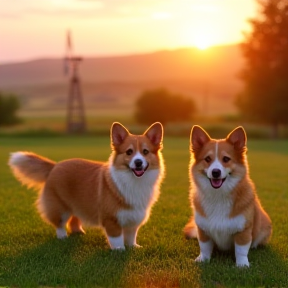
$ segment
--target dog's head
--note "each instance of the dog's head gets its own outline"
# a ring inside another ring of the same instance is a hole
[[[190,148],[192,156],[191,159],[192,173],[196,182],[203,187],[217,189],[221,188],[225,190],[230,191],[245,174],[247,172],[246,155],[246,134],[243,127],[237,127],[224,139],[219,140],[211,139],[207,132],[199,126],[193,126],[190,138]]]
[[[160,152],[162,148],[163,134],[163,128],[161,123],[157,122],[152,125],[141,135],[134,135],[129,132],[121,123],[116,122],[112,125],[110,134],[111,138],[111,145],[113,152],[114,150],[113,165],[117,170],[128,170],[132,172],[136,177],[140,177],[144,175],[147,170],[158,169],[160,164]]]

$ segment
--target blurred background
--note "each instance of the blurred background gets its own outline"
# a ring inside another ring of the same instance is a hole
[[[18,0],[10,1],[0,0],[0,135],[23,135],[46,136],[70,134],[108,135],[112,122],[119,121],[135,133],[156,121],[162,122],[165,127],[165,135],[188,137],[193,124],[203,125],[214,137],[223,137],[237,125],[244,125],[249,137],[260,138],[288,138],[288,0],[104,0]]]

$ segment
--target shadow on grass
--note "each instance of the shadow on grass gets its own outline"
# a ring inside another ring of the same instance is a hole
[[[10,255],[1,259],[0,266],[0,286],[11,287],[40,287],[44,288],[53,287],[64,288],[79,287],[83,288],[108,287],[118,288],[123,287],[139,288],[146,287],[152,288],[191,287],[199,287],[199,268],[195,265],[191,256],[194,245],[189,247],[181,238],[178,248],[172,244],[159,243],[156,245],[150,245],[146,248],[134,249],[129,249],[123,252],[110,250],[104,236],[97,235],[94,231],[90,231],[85,235],[71,236],[64,240],[59,240],[54,238],[50,240],[44,239],[40,245],[38,241],[34,241],[35,247],[20,250],[23,251],[14,256]],[[25,239],[26,243],[31,239],[35,238],[36,235],[30,235]]]
[[[213,254],[210,263],[200,264],[199,267],[201,270],[201,287],[277,287],[288,287],[288,264],[284,259],[283,255],[281,255],[269,245],[268,246],[255,249],[251,249],[248,256],[250,264],[250,268],[240,268],[236,267],[234,254],[233,252],[225,253],[216,250]]]
[[[36,247],[26,250],[17,256],[10,259],[0,259],[7,264],[3,268],[0,277],[0,286],[23,287],[37,287],[41,286],[50,287],[119,287],[122,280],[122,273],[129,259],[133,249],[126,251],[110,251],[104,237],[93,237],[93,240],[89,237],[85,239],[86,235],[73,235],[64,240],[52,239]]]

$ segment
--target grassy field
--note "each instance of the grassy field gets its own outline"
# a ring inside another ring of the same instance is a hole
[[[210,135],[216,138],[220,138],[232,131],[236,127],[240,125],[244,126],[249,139],[271,139],[272,133],[272,125],[256,123],[247,123],[236,115],[231,114],[213,117],[209,117],[195,116],[191,121],[170,123],[165,125],[165,136],[189,137],[191,130],[192,123],[203,126]],[[31,113],[25,114],[23,112],[19,115],[22,121],[18,124],[13,126],[0,127],[0,137],[7,137],[31,136],[33,137],[66,136],[66,114],[62,112],[60,115],[54,114],[50,111],[43,112],[39,111],[35,114]],[[109,111],[105,110],[98,114],[95,110],[93,115],[87,113],[86,122],[87,128],[86,135],[101,136],[109,135],[111,124],[115,121],[123,123],[135,133],[141,133],[146,128],[146,125],[137,123],[131,113],[126,111],[116,112],[111,109]],[[281,125],[279,128],[279,139],[288,139],[288,125]]]
[[[9,152],[20,150],[30,150],[58,161],[66,158],[79,157],[101,160],[106,160],[110,152],[108,137],[71,137],[37,138],[5,137],[0,140],[0,200],[1,206],[0,231],[0,286],[9,287],[151,287],[288,287],[288,141],[271,142],[267,141],[248,141],[250,169],[251,176],[255,183],[263,205],[272,218],[273,224],[273,236],[268,247],[250,251],[249,258],[251,265],[249,269],[236,269],[233,252],[226,254],[215,251],[210,264],[197,264],[192,260],[200,253],[197,241],[183,239],[182,230],[191,213],[188,200],[188,138],[165,138],[163,151],[167,169],[166,178],[163,184],[160,199],[154,207],[151,217],[147,224],[141,228],[138,237],[138,243],[144,247],[140,249],[131,249],[124,252],[110,251],[106,240],[101,230],[93,228],[86,228],[87,235],[73,236],[65,240],[57,240],[53,228],[41,220],[33,204],[36,198],[36,193],[20,185],[14,178],[6,165]]]

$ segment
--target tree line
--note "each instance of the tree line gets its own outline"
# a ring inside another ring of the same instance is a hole
[[[245,61],[245,65],[242,70],[240,76],[244,84],[244,90],[237,96],[236,104],[243,115],[253,120],[271,124],[273,126],[274,136],[277,136],[279,124],[288,124],[288,0],[258,0],[259,9],[259,15],[255,18],[250,20],[251,32],[246,34],[244,42],[242,44],[242,51]]]

